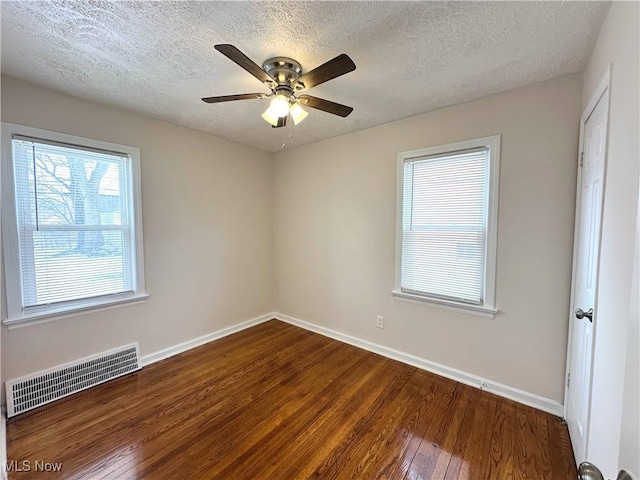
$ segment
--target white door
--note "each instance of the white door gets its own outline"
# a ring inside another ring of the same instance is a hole
[[[582,149],[575,235],[576,235],[574,258],[574,283],[572,305],[573,312],[571,334],[569,341],[570,356],[567,398],[567,421],[575,458],[578,464],[585,460],[586,454],[591,393],[593,343],[597,320],[596,295],[603,196],[606,151],[608,108],[608,87],[597,101],[590,112],[583,117]]]

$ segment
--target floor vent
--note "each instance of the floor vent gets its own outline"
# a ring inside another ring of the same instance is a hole
[[[11,417],[80,391],[140,369],[139,347],[136,343],[95,355],[6,382],[7,410],[7,416]]]

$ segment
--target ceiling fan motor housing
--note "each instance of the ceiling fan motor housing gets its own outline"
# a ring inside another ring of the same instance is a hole
[[[264,61],[262,68],[266,72],[278,83],[278,87],[285,86],[292,90],[292,84],[301,74],[302,69],[300,64],[296,61],[287,57],[274,57]]]

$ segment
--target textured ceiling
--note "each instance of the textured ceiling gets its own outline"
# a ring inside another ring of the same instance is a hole
[[[126,2],[90,1],[74,2],[2,1],[2,72],[76,96],[128,109],[267,150],[277,151],[285,138],[288,147],[309,143],[583,70],[609,6],[609,2],[205,2]],[[216,43],[232,43],[258,64],[272,56],[288,56],[300,61],[305,72],[343,52],[349,54],[358,70],[310,90],[310,94],[355,107],[347,119],[312,109],[306,120],[292,129],[273,129],[260,117],[269,100],[251,100],[209,105],[199,100],[205,96],[268,91],[266,87],[213,48]]]

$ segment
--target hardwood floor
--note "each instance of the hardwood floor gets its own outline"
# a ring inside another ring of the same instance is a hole
[[[9,420],[7,428],[10,467],[24,469],[27,460],[31,471],[10,472],[9,479],[228,479],[232,480],[343,479],[576,479],[576,472],[567,430],[559,418],[403,364],[274,320],[149,366],[139,372],[99,386]],[[62,472],[35,471],[36,462],[62,462]]]

